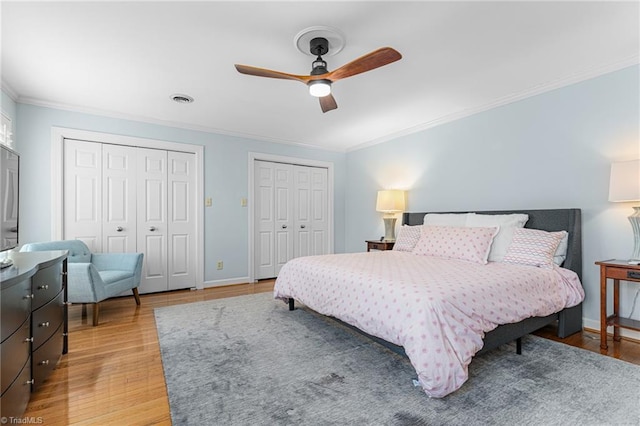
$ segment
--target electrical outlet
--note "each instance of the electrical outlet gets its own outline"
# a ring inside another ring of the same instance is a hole
[[[245,197],[241,198],[241,207],[246,207],[247,205],[247,198],[243,198]]]
[[[218,261],[217,264],[217,270],[222,270],[223,268],[223,261]]]
[[[213,198],[209,197],[205,199],[205,206],[207,207],[211,207],[212,205],[212,199]]]

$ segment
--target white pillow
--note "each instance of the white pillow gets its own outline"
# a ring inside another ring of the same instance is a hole
[[[486,227],[464,227],[442,226],[423,226],[421,236],[413,251],[414,254],[421,255],[438,257],[448,259],[455,259],[468,261],[483,264],[487,264],[487,258],[492,241],[498,230],[496,227],[484,228]]]
[[[433,226],[447,226],[462,227],[466,226],[467,220],[468,217],[474,213],[427,213],[424,218],[424,225]]]
[[[568,233],[566,233],[560,242],[556,251],[554,255],[554,259],[553,260],[556,265],[561,266],[564,262],[566,258],[566,254],[568,249]]]
[[[473,214],[468,217],[467,222],[467,226],[474,227],[499,227],[498,233],[493,240],[489,254],[488,260],[498,262],[502,261],[513,239],[513,232],[515,228],[523,228],[530,217],[526,214],[511,214],[499,215]]]
[[[411,252],[420,238],[422,225],[415,226],[403,225],[399,230],[397,238],[392,250],[398,251],[402,251]]]
[[[513,240],[503,260],[506,263],[529,265],[543,268],[552,269],[554,262],[554,255],[560,242],[567,232],[566,231],[550,232],[535,229],[519,228],[515,228],[513,236]]]

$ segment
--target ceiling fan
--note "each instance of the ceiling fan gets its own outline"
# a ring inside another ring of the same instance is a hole
[[[329,50],[329,41],[323,37],[316,37],[310,40],[310,50],[311,54],[318,57],[313,61],[310,75],[297,75],[245,65],[235,64],[237,71],[244,74],[256,76],[300,81],[308,86],[311,95],[319,98],[321,108],[324,113],[337,108],[337,104],[331,92],[331,84],[339,80],[372,70],[394,62],[402,58],[401,54],[391,47],[383,47],[356,59],[332,71],[327,71],[327,64],[322,58]]]

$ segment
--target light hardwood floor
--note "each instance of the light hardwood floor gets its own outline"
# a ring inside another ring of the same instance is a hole
[[[269,291],[273,290],[273,279],[253,284],[245,284],[194,291],[187,290],[141,296],[141,306],[137,307],[132,296],[107,300],[100,305],[100,325],[96,327],[91,326],[91,307],[86,318],[82,318],[81,305],[72,305],[69,310],[69,350],[51,376],[31,398],[25,416],[38,419],[45,425],[171,425],[169,408],[154,318],[153,308]],[[629,341],[609,343],[609,355],[640,365],[640,343]],[[568,344],[599,352],[599,334],[585,331],[564,340]],[[550,327],[537,333],[543,337],[554,338],[554,328]]]

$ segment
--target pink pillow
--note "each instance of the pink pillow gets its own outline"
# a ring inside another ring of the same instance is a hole
[[[516,228],[514,231],[513,239],[503,259],[504,263],[521,264],[534,266],[551,269],[553,266],[554,255],[560,242],[567,233],[566,231],[553,232],[549,232],[541,230],[524,228]]]
[[[492,241],[500,228],[494,227],[461,227],[439,226],[423,226],[421,237],[413,251],[414,254],[445,258],[463,260],[482,264],[486,264]]]

